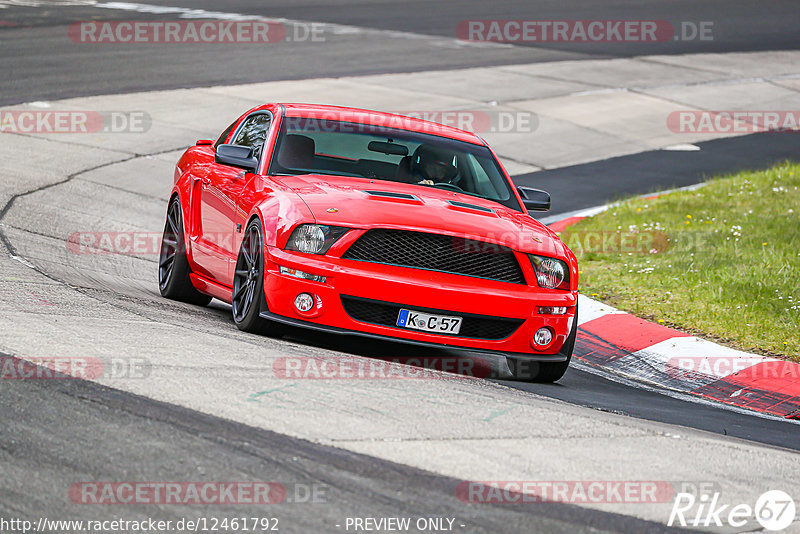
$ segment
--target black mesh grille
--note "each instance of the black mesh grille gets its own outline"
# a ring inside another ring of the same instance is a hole
[[[344,253],[342,258],[444,272],[521,284],[525,284],[525,280],[517,259],[512,250],[505,246],[462,238],[443,235],[399,230],[375,229],[368,231],[361,237]]]
[[[430,309],[413,306],[406,306],[378,301],[346,296],[342,296],[341,300],[345,310],[353,319],[363,322],[380,325],[401,328],[396,326],[399,313],[401,309],[408,309],[422,312],[443,315],[464,317],[458,337],[493,340],[505,339],[512,334],[523,324],[524,320],[492,317],[465,314],[458,312]],[[443,333],[437,333],[437,335],[454,335]]]

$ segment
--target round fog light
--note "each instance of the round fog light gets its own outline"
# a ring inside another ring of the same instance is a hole
[[[544,346],[548,345],[552,342],[553,336],[552,332],[549,328],[543,327],[538,330],[535,334],[533,339],[535,344],[540,346]]]
[[[311,310],[314,305],[314,299],[312,295],[308,293],[300,293],[295,299],[294,304],[297,310],[301,312],[307,312]]]

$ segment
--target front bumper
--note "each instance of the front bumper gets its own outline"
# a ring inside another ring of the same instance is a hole
[[[570,332],[574,320],[577,292],[545,289],[534,286],[479,279],[458,275],[343,259],[329,256],[314,256],[267,246],[265,257],[265,295],[269,311],[261,314],[265,318],[284,323],[339,334],[357,335],[427,346],[449,347],[481,352],[500,353],[542,361],[564,361],[568,356],[559,353]],[[370,323],[354,319],[342,305],[342,296],[398,304],[416,311],[437,310],[450,315],[464,314],[514,319],[522,322],[511,334],[502,339],[487,339],[423,332],[399,327]],[[314,294],[317,305],[304,314],[294,307],[295,297],[302,292]],[[535,348],[531,341],[535,332],[542,327],[549,327],[555,335],[547,347]],[[324,283],[302,279],[280,273],[281,266],[327,277]],[[558,316],[537,314],[538,306],[567,306],[567,314]]]

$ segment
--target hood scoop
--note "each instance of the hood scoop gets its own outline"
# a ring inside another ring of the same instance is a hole
[[[477,205],[459,201],[451,200],[447,202],[452,206],[463,209],[473,210],[482,212],[487,213],[496,213],[493,209],[482,206]]]
[[[364,193],[377,200],[388,200],[393,201],[419,204],[423,204],[420,198],[412,194],[396,192],[375,190],[363,190]]]

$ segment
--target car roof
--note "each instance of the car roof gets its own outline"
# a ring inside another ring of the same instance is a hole
[[[333,120],[388,127],[440,136],[480,145],[485,145],[484,141],[474,133],[437,123],[403,115],[358,108],[314,104],[296,103],[277,103],[263,106],[278,105],[284,108],[286,116]]]

